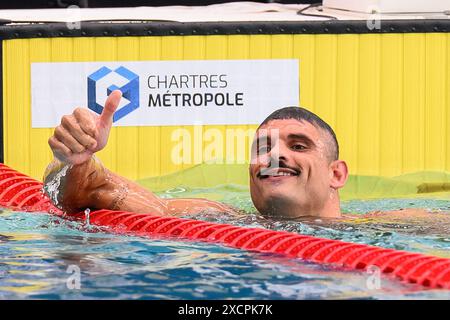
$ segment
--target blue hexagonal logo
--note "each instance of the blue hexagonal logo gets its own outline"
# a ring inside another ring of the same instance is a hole
[[[105,93],[107,97],[112,91],[119,89],[122,93],[122,101],[128,102],[117,109],[113,117],[113,122],[117,121],[139,107],[139,76],[125,67],[121,66],[114,70],[108,68],[104,66],[88,76],[88,108],[96,113],[101,114],[103,110],[103,105],[104,101],[98,101],[98,99],[105,99]]]

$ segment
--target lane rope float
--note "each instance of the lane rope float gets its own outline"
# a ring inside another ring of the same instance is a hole
[[[265,253],[275,253],[316,263],[338,266],[351,270],[366,270],[372,266],[377,266],[382,273],[391,275],[405,282],[418,284],[431,288],[450,289],[450,259],[428,255],[347,242],[297,234],[284,231],[276,231],[259,228],[252,228],[174,217],[149,214],[107,210],[96,210],[89,213],[89,223],[98,226],[107,227],[109,231],[121,234],[129,234],[147,237],[162,236],[218,243],[239,249]],[[42,183],[4,165],[0,163],[0,206],[14,210],[30,212],[46,212],[62,217],[82,221],[86,219],[84,212],[79,213],[68,216],[52,204],[50,200],[42,191]]]

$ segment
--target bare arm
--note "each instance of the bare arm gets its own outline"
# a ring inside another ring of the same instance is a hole
[[[78,212],[86,208],[97,209],[106,209],[139,212],[149,212],[161,215],[166,213],[167,209],[167,204],[163,199],[159,198],[151,192],[135,183],[110,171],[102,165],[98,159],[91,157],[90,159],[80,164],[69,165],[56,159],[50,164],[44,178],[45,188],[46,192],[57,206],[69,213]],[[60,180],[58,188],[55,188],[55,178],[62,170],[64,173]]]
[[[55,128],[54,135],[48,140],[55,158],[49,165],[44,175],[44,189],[55,205],[69,213],[78,212],[86,208],[97,209],[106,209],[167,215],[190,214],[200,212],[205,210],[221,212],[234,212],[228,207],[216,202],[203,199],[162,199],[138,184],[116,174],[104,167],[93,154],[106,146],[112,122],[112,118],[121,98],[120,91],[114,91],[107,99],[103,112],[99,117],[86,109],[78,108],[70,115],[64,116],[59,126]]]

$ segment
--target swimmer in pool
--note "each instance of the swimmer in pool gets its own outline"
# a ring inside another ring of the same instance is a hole
[[[257,130],[252,148],[252,160],[249,168],[251,198],[258,212],[266,217],[295,219],[305,217],[341,218],[340,202],[338,190],[344,186],[348,177],[348,170],[345,161],[339,159],[339,146],[334,132],[331,127],[316,115],[302,108],[289,107],[275,111],[264,120]],[[65,168],[66,172],[58,188],[57,199],[52,199],[57,206],[69,213],[78,212],[86,208],[118,210],[161,215],[190,215],[206,211],[232,214],[238,211],[221,203],[204,199],[162,199],[143,187],[106,169],[94,155],[106,146],[113,120],[113,115],[119,104],[122,92],[115,90],[108,96],[102,115],[98,116],[86,108],[76,108],[71,115],[64,116],[48,141],[55,158],[49,165],[44,176],[44,189],[56,174]]]

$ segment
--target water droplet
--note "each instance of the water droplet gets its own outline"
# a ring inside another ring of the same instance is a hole
[[[89,228],[90,224],[90,210],[88,207],[87,210],[86,208],[84,212],[85,216],[85,222],[86,226],[88,226]]]

